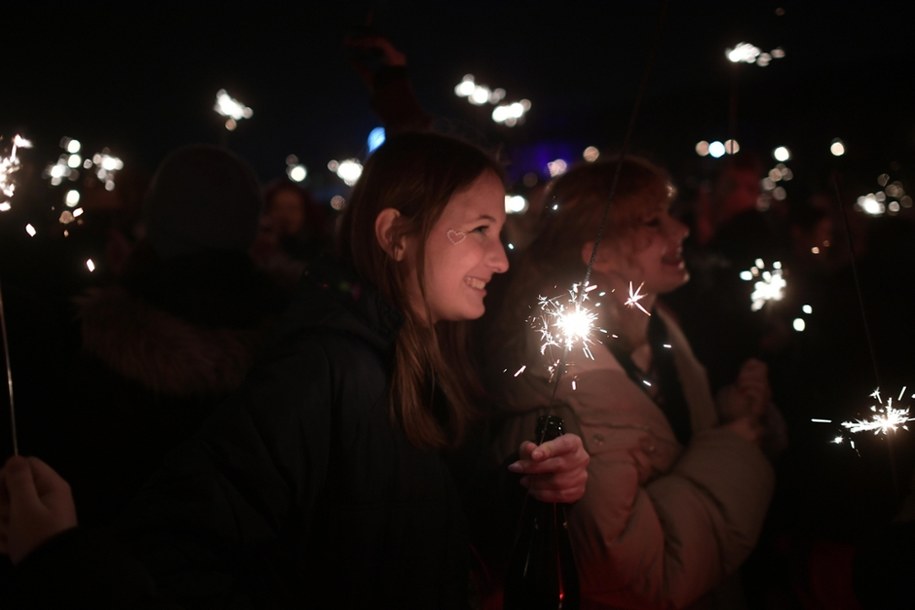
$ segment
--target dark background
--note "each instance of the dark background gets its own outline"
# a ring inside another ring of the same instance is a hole
[[[871,173],[894,161],[910,166],[915,142],[914,54],[906,29],[915,14],[911,3],[861,2],[820,4],[807,2],[491,2],[260,2],[248,5],[171,2],[132,4],[105,2],[17,2],[2,9],[4,64],[0,86],[0,137],[20,133],[34,140],[36,154],[55,160],[62,135],[82,140],[86,152],[108,148],[128,164],[153,167],[170,148],[191,141],[223,141],[247,157],[265,180],[283,173],[287,154],[296,154],[310,169],[314,187],[325,180],[327,161],[366,155],[365,137],[376,124],[365,87],[347,62],[342,44],[344,33],[367,20],[405,53],[419,101],[431,112],[513,152],[518,171],[549,157],[577,155],[583,146],[619,147],[634,115],[631,149],[651,152],[677,173],[690,173],[695,142],[736,136],[742,145],[766,152],[780,143],[793,150],[795,169],[806,163],[816,173],[835,161],[825,152],[832,138],[843,137],[850,149],[844,163]],[[491,107],[475,107],[453,94],[453,87],[469,72],[481,83],[507,90],[507,100],[529,99],[533,105],[524,124],[511,128],[496,125],[488,118]],[[235,132],[226,132],[213,108],[216,91],[223,88],[255,111]],[[744,40],[766,51],[781,47],[787,55],[765,67],[727,62],[724,50]]]

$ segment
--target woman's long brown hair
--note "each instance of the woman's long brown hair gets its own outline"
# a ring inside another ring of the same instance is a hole
[[[402,237],[413,237],[418,245],[414,264],[419,280],[420,291],[424,298],[425,243],[431,229],[452,197],[469,186],[488,170],[503,179],[503,168],[495,159],[477,147],[458,139],[429,132],[407,132],[392,137],[374,152],[366,163],[341,220],[338,236],[339,253],[350,260],[361,277],[377,287],[388,301],[404,315],[404,322],[397,336],[390,396],[391,415],[402,426],[408,439],[416,446],[440,448],[459,443],[476,412],[475,402],[482,394],[475,368],[470,365],[467,324],[460,322],[440,322],[433,326],[423,321],[431,318],[427,310],[425,316],[413,311],[407,297],[408,263],[396,261],[384,251],[375,236],[375,219],[382,210],[392,207],[401,213],[394,226],[394,241]],[[434,394],[441,389],[447,404],[439,415],[434,408]]]

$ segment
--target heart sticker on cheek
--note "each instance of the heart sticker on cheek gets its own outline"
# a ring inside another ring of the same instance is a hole
[[[466,234],[464,231],[460,231],[452,229],[448,229],[447,233],[447,237],[450,242],[455,245],[459,244],[466,238]]]

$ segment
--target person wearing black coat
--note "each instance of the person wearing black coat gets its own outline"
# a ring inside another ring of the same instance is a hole
[[[335,608],[464,609],[486,602],[485,564],[474,564],[480,549],[498,548],[501,540],[486,540],[476,518],[482,504],[511,516],[511,490],[524,489],[543,502],[574,502],[583,495],[588,459],[580,438],[570,433],[540,445],[525,441],[506,472],[485,449],[486,401],[465,354],[462,323],[482,316],[487,283],[509,266],[499,236],[505,217],[501,166],[473,146],[432,133],[404,133],[390,139],[370,157],[340,226],[341,261],[311,266],[261,361],[253,367],[244,386],[211,416],[197,435],[169,455],[163,468],[147,483],[101,543],[93,531],[83,531],[67,506],[68,485],[36,458],[14,457],[0,473],[0,549],[10,554],[20,573],[19,598],[25,606],[88,599],[97,607],[316,607],[330,601]],[[94,562],[72,560],[92,555]]]

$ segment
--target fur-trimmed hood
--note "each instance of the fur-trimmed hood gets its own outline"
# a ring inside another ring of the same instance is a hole
[[[195,396],[224,393],[239,387],[252,363],[263,338],[263,328],[209,328],[194,324],[154,306],[119,286],[90,288],[74,300],[83,349],[88,354],[98,358],[112,370],[158,394],[177,396]]]

